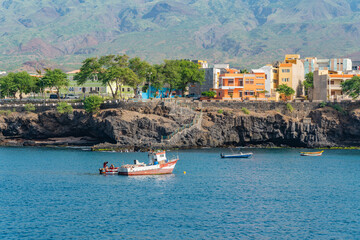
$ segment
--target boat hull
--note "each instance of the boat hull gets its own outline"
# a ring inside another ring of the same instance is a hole
[[[321,156],[323,152],[323,151],[319,152],[301,152],[300,155],[303,156]]]
[[[171,174],[173,171],[178,160],[179,159],[176,159],[163,164],[153,165],[138,167],[121,167],[119,170],[118,174],[121,175],[131,176],[140,175],[154,175]]]
[[[102,168],[99,169],[99,173],[105,175],[117,175],[118,173],[119,167],[111,169],[110,168],[106,169]]]
[[[248,158],[252,156],[252,154],[241,154],[227,155],[223,155],[222,153],[221,158]]]

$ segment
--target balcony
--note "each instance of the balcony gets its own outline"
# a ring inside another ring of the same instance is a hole
[[[232,89],[242,89],[245,87],[243,86],[222,86],[219,88],[225,90]]]
[[[330,84],[329,87],[330,89],[335,90],[342,90],[341,85],[337,84]]]

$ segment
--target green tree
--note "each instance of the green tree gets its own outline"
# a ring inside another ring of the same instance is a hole
[[[136,77],[132,77],[130,78],[129,85],[133,87],[135,91],[135,97],[139,97],[138,96],[139,87],[144,84],[149,77],[150,72],[152,75],[152,70],[153,70],[151,66],[148,62],[144,61],[143,61],[138,57],[136,57],[129,60],[129,67],[136,75]]]
[[[191,83],[197,83],[202,84],[205,80],[205,72],[203,69],[199,69],[198,64],[191,62],[187,60],[179,60],[180,70],[180,75],[181,77],[179,81],[178,80],[177,88],[182,90],[181,91],[183,96],[187,86]]]
[[[309,96],[309,89],[313,89],[314,85],[313,87],[313,72],[310,72],[305,75],[305,79],[303,83],[305,90],[305,95],[308,96]]]
[[[52,69],[47,69],[44,77],[43,78],[44,81],[48,83],[50,87],[54,87],[56,89],[57,93],[58,99],[60,99],[60,89],[64,87],[69,86],[69,80],[67,77],[66,73],[59,69],[50,70]]]
[[[240,73],[249,73],[247,69],[242,69],[244,70],[240,70]]]
[[[290,87],[285,84],[281,84],[276,90],[278,92],[282,95],[283,95],[286,97],[282,100],[286,101],[287,98],[294,94],[295,94],[295,90],[294,89]]]
[[[167,84],[169,88],[169,93],[171,97],[171,95],[172,91],[176,89],[180,85],[181,77],[181,73],[179,61],[175,60],[165,60],[163,65],[162,66],[160,76],[162,77],[163,81],[163,82]]]
[[[16,94],[16,93],[18,90],[14,81],[14,79],[10,74],[7,76],[3,76],[5,77],[0,78],[0,87],[1,97],[6,97],[15,98]]]
[[[353,98],[354,99],[358,98],[360,94],[360,77],[358,76],[357,76],[352,77],[352,78],[341,83],[341,85],[343,93]]]
[[[128,68],[129,62],[128,64],[129,57],[126,55],[109,55],[98,58],[89,58],[84,61],[79,73],[74,76],[74,81],[75,79],[80,86],[88,81],[96,81],[101,82],[103,86],[107,86],[110,90],[113,98],[115,99],[121,91],[121,84],[125,84],[125,81],[129,81],[134,80],[130,78],[126,78],[124,74],[129,72],[129,70],[124,70],[124,68]],[[133,77],[134,75],[130,76]]]
[[[84,103],[84,107],[86,112],[89,113],[98,113],[100,109],[101,104],[103,103],[103,99],[99,96],[93,95],[95,96],[90,96],[85,98]]]
[[[31,92],[33,87],[34,87],[34,80],[27,72],[23,71],[24,72],[13,73],[9,73],[7,77],[9,77],[6,79],[10,82],[13,89],[17,91],[15,92],[20,94],[19,95],[20,101],[23,97],[23,94],[27,94]]]

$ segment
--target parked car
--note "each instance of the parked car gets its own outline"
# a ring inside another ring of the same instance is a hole
[[[78,95],[72,94],[67,94],[65,97],[65,99],[79,99],[80,97]]]
[[[56,94],[50,94],[49,98],[52,99],[58,99],[58,95]]]

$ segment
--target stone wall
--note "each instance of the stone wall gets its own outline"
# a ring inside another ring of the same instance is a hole
[[[130,101],[112,100],[106,101],[101,105],[101,109],[105,109],[118,108],[128,110],[136,111],[137,108],[142,108],[146,107],[153,108],[159,103],[172,105],[175,103],[184,107],[193,108],[216,108],[225,110],[228,109],[240,110],[245,108],[252,112],[261,113],[267,111],[275,111],[296,118],[303,118],[307,116],[309,112],[318,108],[321,101],[306,102],[288,102],[293,108],[292,112],[289,111],[285,102],[279,102],[271,101],[267,102],[261,101],[247,101],[247,102],[227,100],[222,101],[220,100],[196,101],[180,99],[163,101],[156,99],[149,101]],[[8,110],[20,112],[25,111],[25,103],[8,103],[6,104],[0,104],[0,110]],[[53,102],[44,104],[38,103],[34,103],[35,107],[37,113],[49,110],[55,110],[57,106],[57,103]],[[344,110],[358,108],[360,107],[360,101],[342,101],[337,103],[329,103],[330,105],[339,104]],[[75,109],[84,109],[82,101],[77,103],[68,103]]]

